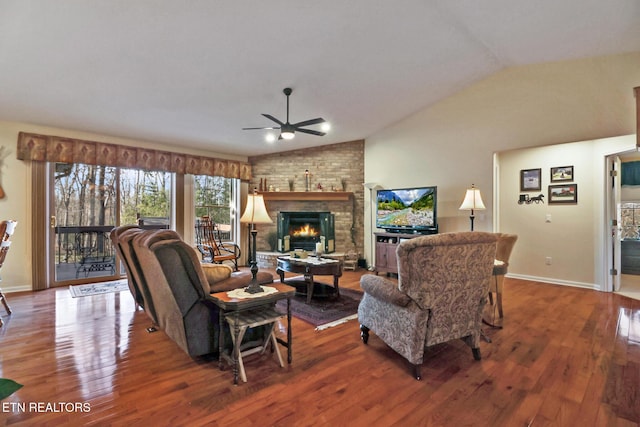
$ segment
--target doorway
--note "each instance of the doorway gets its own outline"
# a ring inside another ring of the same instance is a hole
[[[629,185],[627,178],[623,184],[622,176],[624,167],[622,165],[631,162],[640,162],[640,154],[636,151],[629,151],[608,157],[608,163],[614,162],[617,164],[618,176],[617,183],[614,179],[612,195],[609,199],[611,215],[616,221],[612,224],[613,248],[613,255],[618,254],[619,261],[614,259],[614,268],[619,272],[619,279],[614,280],[613,292],[636,299],[640,299],[640,181],[636,184]]]
[[[56,163],[52,167],[49,191],[51,196],[50,221],[51,242],[48,260],[53,286],[113,280],[121,278],[125,273],[110,240],[110,231],[118,225],[137,225],[143,228],[170,228],[172,174],[167,172],[155,172],[96,165]]]

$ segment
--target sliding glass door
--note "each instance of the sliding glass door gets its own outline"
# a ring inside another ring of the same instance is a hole
[[[124,274],[109,237],[110,231],[116,226],[123,224],[133,224],[151,228],[169,228],[171,207],[171,173],[153,172],[92,165],[56,163],[53,171],[52,188],[52,214],[50,218],[53,246],[50,257],[51,263],[54,267],[54,286],[117,279]]]

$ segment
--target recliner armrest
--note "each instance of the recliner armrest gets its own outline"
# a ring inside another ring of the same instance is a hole
[[[361,277],[360,283],[363,290],[368,294],[380,300],[404,307],[408,305],[411,299],[408,295],[400,291],[395,283],[382,277],[371,274],[366,274]]]

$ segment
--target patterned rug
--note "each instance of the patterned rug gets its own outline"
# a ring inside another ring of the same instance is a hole
[[[73,298],[111,293],[125,291],[129,291],[127,279],[115,281],[89,284],[83,285],[69,286],[69,290]]]
[[[316,326],[316,330],[323,330],[346,322],[350,320],[357,319],[357,309],[362,296],[362,292],[350,289],[340,289],[340,297],[313,298],[310,304],[306,304],[306,296],[294,296],[291,300],[291,310],[293,316],[313,325]],[[277,307],[284,312],[286,312],[286,300],[282,300],[277,302]]]

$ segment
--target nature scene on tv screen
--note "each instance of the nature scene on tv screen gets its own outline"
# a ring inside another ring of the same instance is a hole
[[[378,191],[377,216],[377,226],[382,228],[387,227],[430,227],[435,225],[434,216],[434,208],[435,200],[433,188],[421,188],[417,189],[395,190],[384,190]]]

